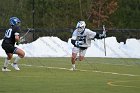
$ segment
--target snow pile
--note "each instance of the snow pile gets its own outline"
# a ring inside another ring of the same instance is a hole
[[[132,39],[128,39],[125,45],[123,42],[119,43],[117,42],[115,37],[109,37],[105,39],[106,51],[106,56],[105,56],[104,43],[104,39],[100,40],[95,39],[95,42],[93,39],[92,42],[91,47],[88,48],[85,56],[87,57],[109,57],[126,58],[140,58],[140,40]],[[41,37],[35,41],[31,43],[25,44],[21,44],[18,46],[17,47],[21,48],[25,51],[26,55],[26,57],[70,57],[73,45],[71,44],[70,39],[66,42],[63,41],[57,37]],[[6,55],[3,49],[0,46],[0,56],[2,57],[6,57]],[[2,42],[2,40],[0,40],[0,45]]]

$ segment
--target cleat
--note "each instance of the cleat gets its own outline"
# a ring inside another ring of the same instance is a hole
[[[17,64],[13,64],[12,62],[11,66],[16,70],[19,71],[20,70]]]
[[[6,68],[2,68],[2,71],[5,72],[11,71],[11,70]]]
[[[74,68],[72,68],[68,70],[72,71],[75,71],[77,69]]]

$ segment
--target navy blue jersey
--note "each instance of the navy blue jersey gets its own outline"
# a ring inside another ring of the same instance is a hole
[[[10,44],[15,45],[15,41],[16,43],[15,39],[15,35],[19,35],[19,30],[21,30],[17,27],[11,27],[13,28],[8,28],[10,29],[6,30],[3,42],[3,44]]]

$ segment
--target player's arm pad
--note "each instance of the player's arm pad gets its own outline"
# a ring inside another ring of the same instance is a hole
[[[76,40],[71,39],[71,43],[75,46],[77,46],[75,44]]]

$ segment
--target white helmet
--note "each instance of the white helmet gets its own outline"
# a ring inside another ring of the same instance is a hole
[[[85,21],[79,21],[76,26],[77,30],[77,31],[81,32],[84,31],[86,26]]]

